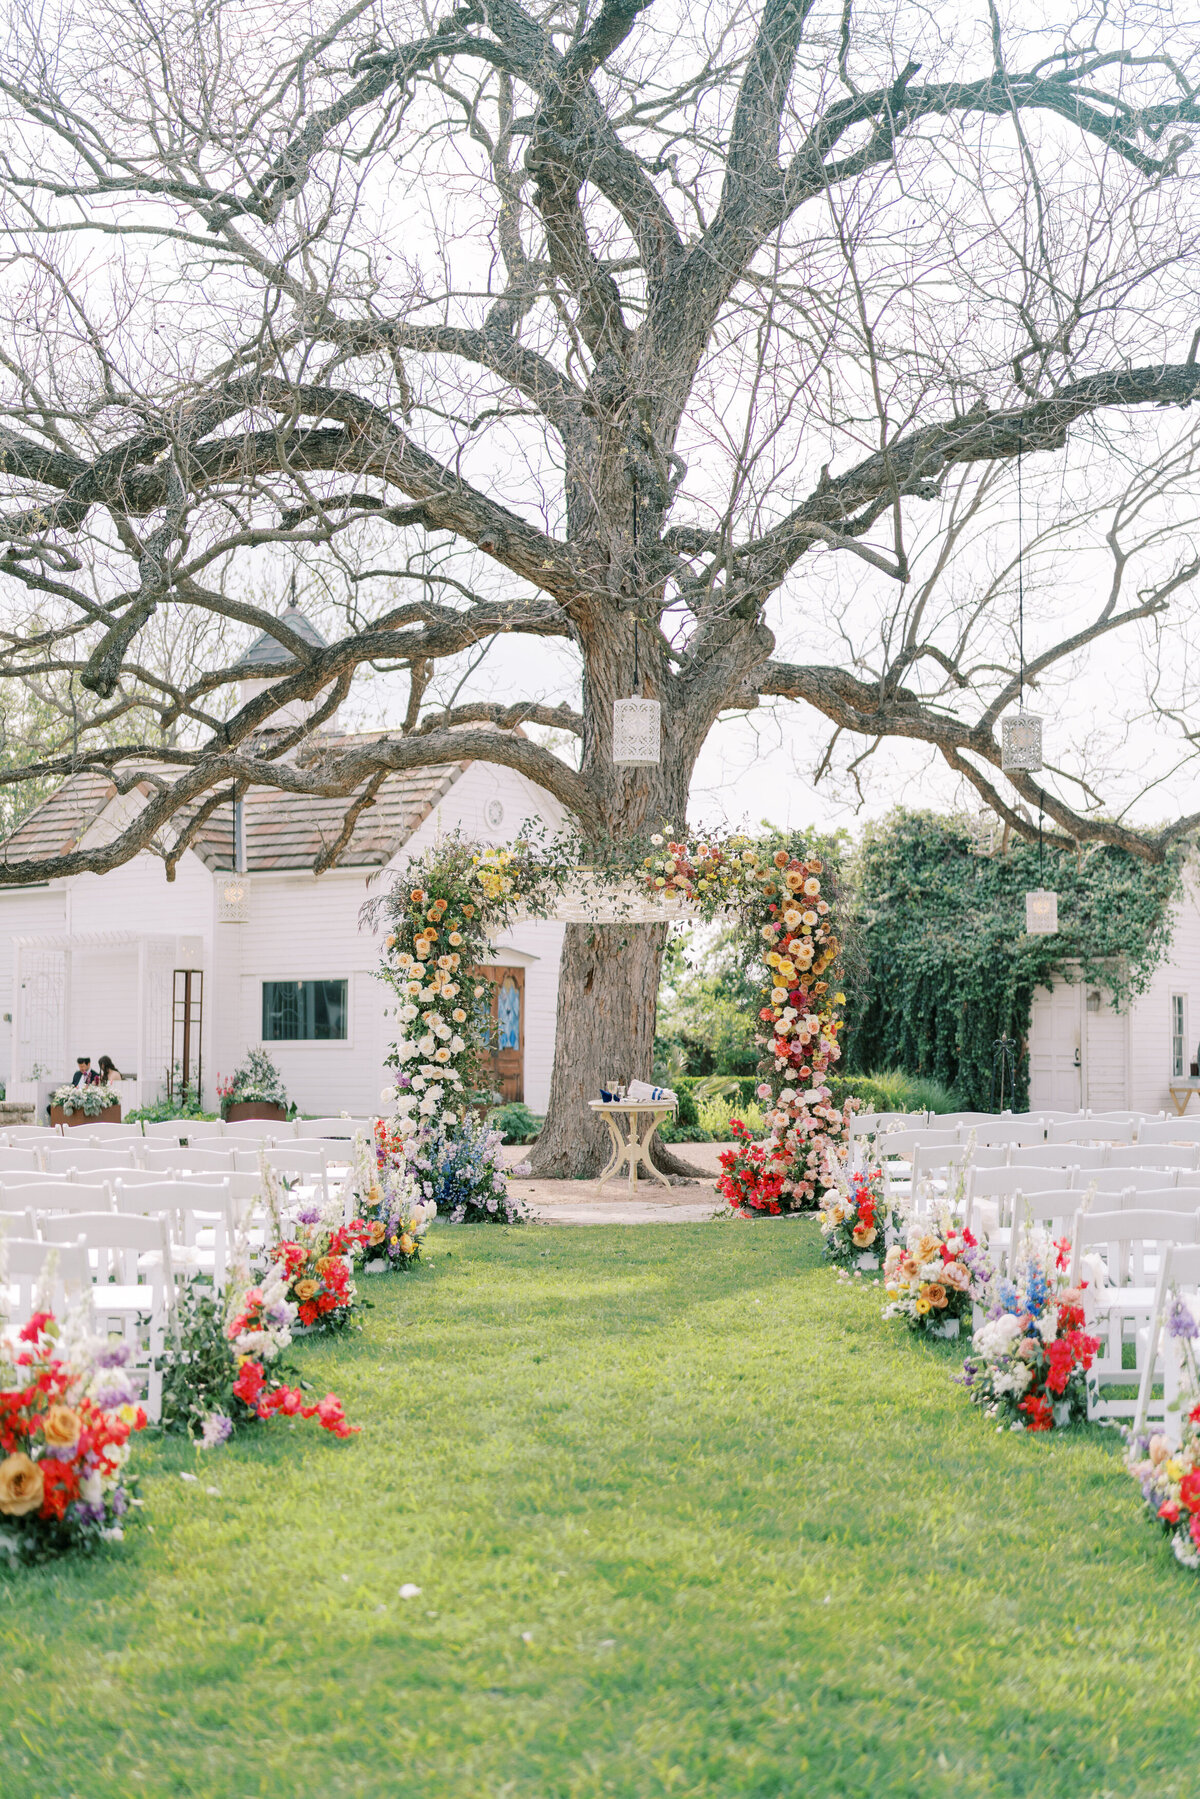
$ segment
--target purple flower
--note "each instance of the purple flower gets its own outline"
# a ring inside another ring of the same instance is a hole
[[[208,1448],[216,1447],[228,1440],[233,1430],[232,1420],[226,1415],[219,1413],[211,1413],[204,1419],[201,1442],[203,1447]]]
[[[125,1366],[130,1358],[132,1352],[129,1345],[121,1343],[107,1345],[95,1356],[95,1365],[99,1368],[113,1368]]]
[[[302,1224],[313,1225],[320,1221],[321,1213],[318,1207],[310,1205],[303,1208],[297,1213],[297,1221]]]
[[[1168,1334],[1173,1338],[1182,1338],[1193,1339],[1200,1336],[1200,1327],[1182,1297],[1176,1295],[1173,1300],[1167,1323]]]
[[[122,1516],[127,1509],[128,1503],[124,1490],[117,1486],[110,1495],[110,1501],[113,1514],[118,1517]]]
[[[128,1380],[121,1381],[117,1380],[97,1391],[95,1395],[95,1403],[103,1409],[109,1410],[125,1404],[133,1403],[136,1395],[132,1383]]]
[[[289,1314],[288,1309],[282,1302],[269,1308],[267,1314],[268,1321],[280,1328],[289,1322]]]

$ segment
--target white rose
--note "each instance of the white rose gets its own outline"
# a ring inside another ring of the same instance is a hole
[[[425,1088],[427,1083],[424,1077],[420,1075],[417,1075],[412,1078],[412,1085],[413,1089],[419,1092]]]
[[[394,1087],[390,1086],[386,1086],[381,1089],[380,1096],[381,1100],[385,1105],[391,1103],[395,1096],[396,1091]]]
[[[461,1053],[465,1048],[465,1043],[461,1036],[456,1034],[451,1038],[450,1045],[451,1051],[456,1054]]]
[[[407,1062],[416,1052],[416,1046],[408,1040],[400,1040],[395,1047],[395,1054],[399,1062]]]
[[[418,1008],[410,1002],[399,1009],[399,1015],[402,1021],[406,1022],[410,1022],[418,1016]]]
[[[432,1027],[434,1034],[444,1042],[451,1037],[452,1033],[451,1028],[442,1019],[435,1021]]]
[[[420,1101],[419,1110],[420,1114],[424,1116],[431,1116],[436,1109],[437,1103],[431,1092],[425,1094]]]
[[[427,1057],[432,1056],[436,1047],[435,1039],[431,1033],[428,1033],[419,1040],[419,1048],[422,1054]]]
[[[442,1114],[441,1122],[447,1126],[452,1126],[455,1122],[455,1116],[451,1111],[447,1111]]]

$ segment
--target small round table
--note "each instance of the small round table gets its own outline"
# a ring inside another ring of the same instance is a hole
[[[631,1195],[637,1192],[639,1162],[644,1161],[652,1176],[670,1191],[670,1181],[652,1164],[649,1147],[652,1136],[662,1120],[675,1114],[677,1101],[591,1101],[590,1109],[605,1115],[613,1145],[613,1154],[596,1183],[594,1191],[598,1197],[605,1185],[618,1175],[624,1166],[628,1165],[628,1184]]]

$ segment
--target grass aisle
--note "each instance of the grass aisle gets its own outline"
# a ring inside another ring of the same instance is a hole
[[[820,1264],[812,1223],[434,1232],[431,1264],[415,1276],[369,1283],[375,1306],[360,1337],[301,1348],[308,1373],[340,1391],[364,1434],[348,1446],[287,1426],[203,1458],[178,1443],[142,1453],[149,1521],[112,1560],[0,1578],[0,1794],[32,1799],[250,1799],[255,1794],[477,1799],[651,1799],[661,1794],[794,1798],[1190,1795],[1200,1674],[1197,1588],[1154,1537],[1104,1436],[1052,1442],[996,1433],[947,1380],[953,1358],[880,1323],[878,1293],[845,1291]]]

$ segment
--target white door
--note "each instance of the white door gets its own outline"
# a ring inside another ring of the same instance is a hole
[[[1050,986],[1036,988],[1033,996],[1029,1042],[1030,1068],[1030,1110],[1080,1110],[1081,1104],[1083,991],[1079,985],[1060,978]]]
[[[1085,995],[1084,1012],[1086,1031],[1084,1054],[1084,1070],[1085,1106],[1094,1111],[1124,1110],[1128,1104],[1126,1075],[1127,1067],[1127,1014],[1114,1010],[1108,989],[1088,986],[1082,989]]]

